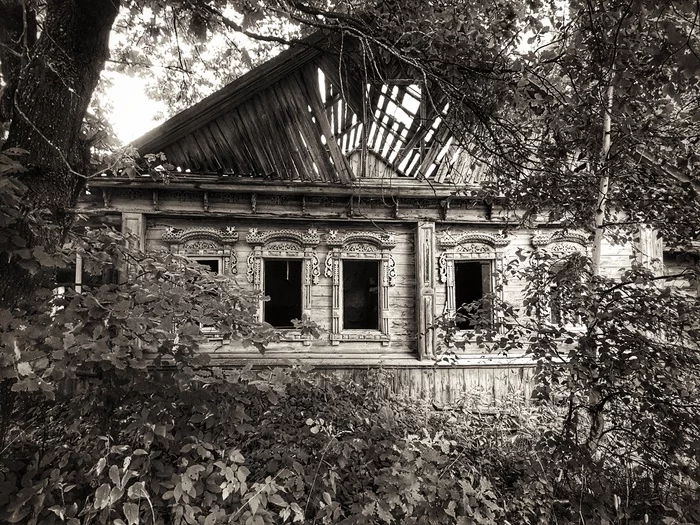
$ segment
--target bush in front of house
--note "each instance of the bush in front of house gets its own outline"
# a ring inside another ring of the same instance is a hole
[[[530,405],[517,396],[502,401],[486,416],[467,404],[446,410],[385,396],[386,371],[369,371],[360,383],[299,368],[273,369],[221,369],[196,350],[202,326],[213,327],[223,336],[262,348],[277,336],[272,328],[255,320],[258,297],[241,292],[229,281],[170,255],[155,256],[130,252],[108,232],[87,232],[70,250],[80,253],[88,270],[130,264],[132,278],[124,283],[84,285],[81,290],[45,291],[45,299],[0,312],[0,377],[0,522],[28,524],[186,524],[190,525],[299,523],[592,524],[692,523],[700,521],[697,494],[697,456],[690,455],[692,436],[662,426],[671,412],[659,412],[648,425],[683,438],[672,456],[653,458],[634,451],[640,437],[612,431],[597,436],[595,451],[585,441],[586,411],[575,409],[585,398],[556,394],[552,374],[542,374],[550,389],[549,402]],[[62,253],[41,255],[42,265],[59,265]]]

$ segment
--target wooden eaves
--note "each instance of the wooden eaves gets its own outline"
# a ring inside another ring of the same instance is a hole
[[[324,45],[330,45],[332,38],[319,31],[287,49],[190,107],[180,112],[159,126],[133,141],[132,144],[141,154],[158,152],[171,143],[193,132],[219,115],[242,104],[263,90],[289,75],[322,54]]]

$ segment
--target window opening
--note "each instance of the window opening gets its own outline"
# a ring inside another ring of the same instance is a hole
[[[563,300],[562,288],[560,285],[561,276],[565,269],[565,264],[561,262],[554,262],[549,270],[550,275],[549,298],[549,309],[550,323],[558,325],[564,323],[563,306],[562,302]]]
[[[192,260],[203,266],[207,267],[209,271],[215,274],[220,274],[220,259],[204,258],[192,258]]]
[[[558,261],[553,263],[549,269],[548,305],[549,313],[549,320],[552,324],[572,327],[581,324],[581,318],[577,310],[580,305],[582,289],[585,285],[582,275],[577,273],[575,267],[570,266],[566,261]]]
[[[490,320],[490,309],[484,297],[491,292],[491,271],[490,262],[482,261],[454,261],[455,281],[455,302],[457,310],[456,323],[459,329],[463,330],[476,328],[475,313],[487,320]],[[482,301],[477,312],[473,303]]]
[[[54,290],[55,294],[61,295],[69,288],[75,289],[76,292],[81,293],[84,286],[95,288],[105,284],[116,284],[119,282],[117,269],[112,267],[103,268],[100,273],[91,273],[83,266],[82,259],[80,262],[66,267],[57,268],[54,279]]]
[[[264,303],[264,321],[277,328],[293,328],[292,319],[301,319],[302,313],[302,260],[272,259],[264,259],[264,293],[271,298]]]
[[[379,289],[378,285],[379,271],[379,260],[364,261],[344,260],[343,265],[343,329],[379,329]]]

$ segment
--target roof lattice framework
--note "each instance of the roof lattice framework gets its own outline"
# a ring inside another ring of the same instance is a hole
[[[366,59],[348,45],[343,46],[343,54],[332,51],[334,43],[317,34],[304,45],[293,47],[190,108],[134,142],[141,154],[165,152],[169,162],[181,172],[201,176],[267,178],[293,181],[348,183],[367,178],[429,179],[436,182],[477,183],[486,178],[487,168],[458,144],[446,119],[448,104],[440,99],[439,93],[431,93],[417,74],[392,64],[366,68]]]

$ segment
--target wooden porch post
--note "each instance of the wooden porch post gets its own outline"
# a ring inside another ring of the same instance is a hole
[[[415,256],[416,306],[418,353],[420,359],[433,359],[435,354],[435,331],[431,328],[435,321],[435,223],[424,221],[417,223],[415,239]]]
[[[145,247],[146,219],[143,213],[134,213],[124,212],[122,215],[122,223],[121,230],[122,234],[134,236],[127,241],[131,249],[143,251]],[[121,282],[132,273],[132,268],[125,262],[119,273],[125,277],[120,277]]]

